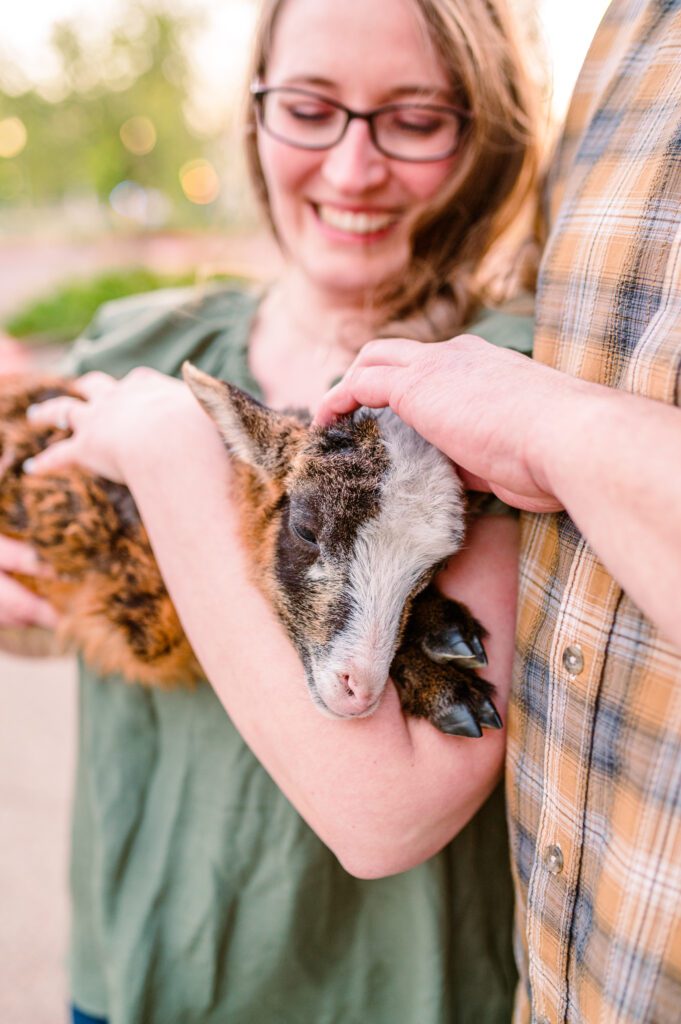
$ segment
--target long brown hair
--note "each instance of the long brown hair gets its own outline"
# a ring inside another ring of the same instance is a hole
[[[516,33],[506,0],[412,0],[422,15],[423,26],[450,76],[457,100],[471,115],[462,151],[449,181],[416,222],[411,241],[411,266],[398,285],[387,283],[371,300],[381,315],[381,322],[392,329],[408,320],[412,333],[431,340],[447,336],[468,321],[478,305],[487,299],[499,279],[518,264],[518,250],[530,251],[524,238],[514,238],[515,244],[494,268],[494,283],[484,264],[490,252],[505,236],[517,236],[522,210],[526,214],[536,195],[538,172],[538,87],[525,70]],[[286,0],[262,0],[249,80],[264,79],[278,16]],[[258,152],[255,108],[249,101],[246,116],[246,154],[249,171],[257,195],[276,234]]]

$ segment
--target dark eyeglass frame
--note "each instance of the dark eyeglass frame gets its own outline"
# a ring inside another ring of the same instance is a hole
[[[401,103],[388,104],[369,111],[356,111],[317,92],[303,88],[283,86],[267,87],[258,82],[253,82],[250,87],[250,92],[253,97],[260,127],[272,137],[295,148],[313,151],[321,151],[330,149],[339,144],[345,136],[349,123],[353,120],[361,120],[367,123],[372,144],[380,153],[388,158],[413,163],[432,163],[452,156],[458,151],[467,128],[472,118],[471,113],[455,106],[445,104]],[[386,150],[377,139],[374,121],[376,117],[382,114],[405,109],[417,108],[427,111],[452,114],[460,120],[460,133],[455,145],[443,153],[426,157],[405,157]],[[264,115],[264,101],[268,94],[293,92],[321,101],[327,105],[343,112],[347,118],[338,138],[327,144],[309,144],[294,142],[274,131],[266,125]]]

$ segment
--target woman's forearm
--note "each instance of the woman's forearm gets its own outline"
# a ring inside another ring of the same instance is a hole
[[[373,717],[350,722],[324,718],[309,700],[299,659],[264,598],[253,585],[238,540],[238,525],[228,497],[230,466],[212,425],[194,416],[177,439],[183,453],[169,473],[161,460],[150,462],[148,450],[129,453],[125,476],[142,514],[165,579],[192,644],[218,696],[246,742],[305,819],[353,873],[365,876],[388,874],[412,866],[436,851],[465,824],[495,786],[501,770],[504,736],[493,732],[476,741],[444,736],[424,722],[404,719],[393,687]],[[462,569],[445,580],[487,625],[500,620],[488,645],[491,679],[510,678],[515,590],[515,523],[501,521],[486,540],[504,552],[499,560],[496,589],[477,585],[482,565],[473,561],[474,547],[461,557]],[[475,527],[483,541],[489,526]],[[499,705],[504,715],[504,693]]]

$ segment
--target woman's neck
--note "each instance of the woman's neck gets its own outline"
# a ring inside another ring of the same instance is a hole
[[[289,336],[298,338],[299,345],[320,351],[337,350],[353,356],[358,352],[364,343],[375,335],[380,318],[365,296],[339,292],[335,293],[319,287],[296,268],[292,268],[283,275],[271,289],[265,300],[282,326],[286,326]]]
[[[292,405],[313,407],[332,382],[343,374],[363,345],[376,334],[377,318],[374,311],[359,302],[353,303],[341,294],[334,295],[320,289],[301,274],[292,269],[270,288],[262,302],[252,335],[249,353],[251,370],[262,388],[267,403],[275,406]]]

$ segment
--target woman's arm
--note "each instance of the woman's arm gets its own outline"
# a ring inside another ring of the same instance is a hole
[[[487,486],[516,507],[544,512],[564,507],[615,579],[671,641],[681,646],[681,479],[681,409],[576,379],[474,337],[466,336],[435,346],[422,346],[402,339],[367,344],[345,378],[326,398],[317,415],[322,423],[361,404],[376,407],[387,405],[458,463],[471,485]]]
[[[434,853],[462,828],[495,786],[502,769],[504,736],[489,732],[479,742],[443,736],[426,723],[405,719],[392,686],[376,715],[360,721],[333,721],[321,716],[309,700],[299,659],[263,596],[251,585],[247,566],[239,550],[236,521],[224,498],[228,482],[221,450],[210,457],[205,447],[200,465],[194,462],[188,472],[149,474],[143,463],[129,465],[128,481],[139,504],[151,541],[186,631],[215,690],[248,745],[300,813],[351,873],[368,878],[405,870]],[[464,563],[446,575],[446,590],[468,600],[474,613],[490,628],[489,679],[507,681],[510,677],[517,567],[512,555],[514,522],[492,519],[475,527],[480,545],[503,547],[506,561],[492,590],[481,585],[477,601],[473,548]],[[505,688],[498,706],[505,720]]]
[[[490,731],[479,741],[445,736],[426,723],[403,717],[395,689],[389,687],[382,705],[373,717],[354,721],[327,720],[314,708],[307,694],[300,660],[264,598],[250,581],[249,570],[239,545],[236,516],[228,501],[229,463],[214,427],[181,384],[164,381],[155,397],[149,373],[141,375],[140,401],[120,399],[116,412],[116,385],[105,385],[104,408],[97,427],[95,401],[90,428],[80,427],[74,440],[64,443],[67,460],[74,458],[95,470],[125,480],[135,496],[167,584],[185,628],[215,690],[245,740],[296,808],[351,873],[368,878],[404,870],[436,852],[465,824],[494,788],[502,770],[504,734]],[[469,546],[440,578],[444,591],[466,601],[488,629],[489,678],[499,684],[499,710],[505,714],[513,641],[516,576],[516,524],[510,519],[488,519],[474,525]],[[109,445],[115,451],[110,465],[101,460]],[[44,465],[63,457],[56,448]]]

